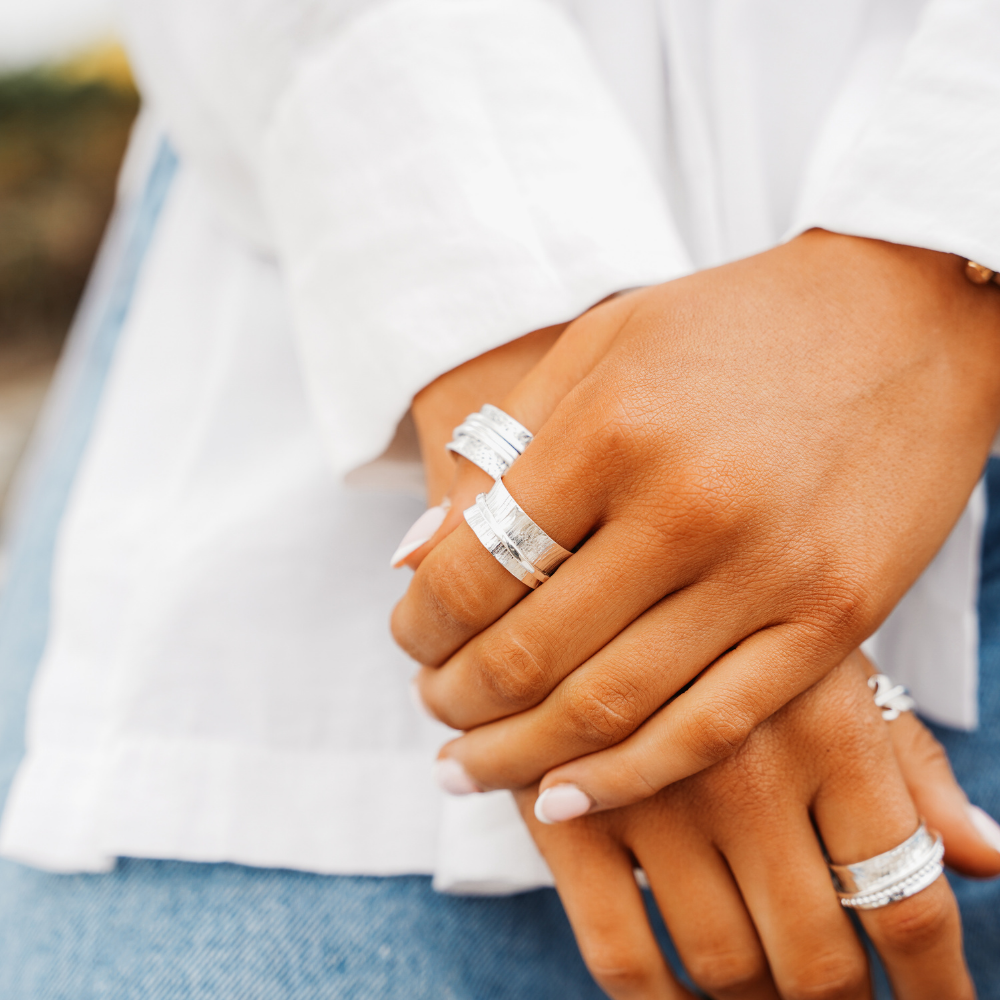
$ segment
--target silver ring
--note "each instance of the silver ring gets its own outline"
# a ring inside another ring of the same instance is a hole
[[[478,494],[475,505],[464,511],[465,519],[483,545],[505,569],[523,583],[534,589],[546,580],[572,553],[553,540],[526,514],[509,493],[501,478],[497,480],[488,494]]]
[[[875,692],[874,699],[876,706],[882,709],[882,716],[885,721],[894,721],[901,713],[912,710],[917,705],[904,686],[896,684],[885,674],[878,673],[868,678],[868,687]]]
[[[922,821],[916,832],[900,845],[875,857],[849,865],[828,865],[842,906],[855,909],[876,909],[916,894],[931,885],[943,872],[942,860],[944,852],[943,840],[939,834],[932,835]]]
[[[485,471],[495,480],[499,479],[505,474],[531,441],[533,436],[530,431],[499,408],[486,403],[479,412],[471,414],[454,430],[452,440],[446,445],[446,449],[464,457]]]

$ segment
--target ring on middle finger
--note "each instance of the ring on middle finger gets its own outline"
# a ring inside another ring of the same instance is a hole
[[[477,413],[470,414],[453,432],[452,440],[445,445],[446,449],[462,456],[476,465],[497,481],[503,476],[532,440],[532,433],[512,417],[497,407],[487,404]]]
[[[534,589],[546,580],[572,553],[557,543],[540,528],[510,495],[501,478],[497,480],[488,494],[478,494],[475,505],[464,511],[464,517],[479,540],[500,564],[519,580]]]

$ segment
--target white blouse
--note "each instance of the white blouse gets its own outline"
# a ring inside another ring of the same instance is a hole
[[[125,34],[150,113],[181,157],[149,250],[57,544],[50,637],[29,704],[28,747],[0,824],[2,854],[54,870],[107,870],[120,855],[268,865],[334,873],[433,873],[439,889],[504,893],[551,882],[505,792],[446,801],[430,782],[430,762],[448,731],[417,713],[407,689],[411,666],[389,640],[387,614],[408,581],[385,563],[418,511],[420,472],[404,418],[414,392],[445,370],[528,331],[571,318],[608,294],[758,251],[813,225],[964,254],[1000,270],[1000,6],[993,0],[615,0],[129,0]],[[911,686],[927,715],[964,727],[975,725],[977,549],[985,510],[981,488],[939,556],[872,642],[878,663]]]

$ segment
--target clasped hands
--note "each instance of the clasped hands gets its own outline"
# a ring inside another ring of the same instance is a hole
[[[919,812],[945,834],[948,863],[971,874],[996,874],[1000,858],[976,837],[946,763],[912,716],[887,725],[871,704],[857,647],[895,605],[943,542],[981,473],[1000,414],[1000,296],[965,283],[957,257],[816,231],[753,258],[606,301],[562,331],[542,331],[442,376],[413,402],[434,498],[448,491],[453,502],[433,536],[406,559],[418,571],[392,619],[396,639],[421,663],[420,694],[434,715],[466,733],[441,751],[465,791],[512,787],[553,873],[592,971],[615,998],[684,995],[658,956],[631,873],[634,858],[643,865],[679,952],[698,985],[714,996],[868,996],[864,954],[833,892],[813,823],[833,861],[854,861],[886,850],[913,833]],[[512,495],[550,535],[576,554],[533,593],[489,557],[460,514],[489,483],[473,465],[441,458],[451,427],[484,402],[496,403],[537,434],[504,481]],[[919,895],[862,917],[901,997],[970,997],[954,900],[941,879]],[[573,821],[545,827],[531,816],[540,779],[542,819]]]

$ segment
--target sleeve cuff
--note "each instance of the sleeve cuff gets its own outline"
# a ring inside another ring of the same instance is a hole
[[[335,468],[342,473],[380,454],[417,391],[444,371],[531,330],[572,319],[611,292],[673,278],[692,269],[663,198],[639,147],[607,93],[569,19],[539,0],[395,0],[354,21],[344,33],[316,48],[289,83],[266,133],[261,183],[291,300],[309,397],[326,434]]]
[[[1000,271],[1000,76],[1000,6],[990,0],[931,0],[893,78],[868,123],[823,188],[806,196],[790,236],[813,227],[962,255]]]

